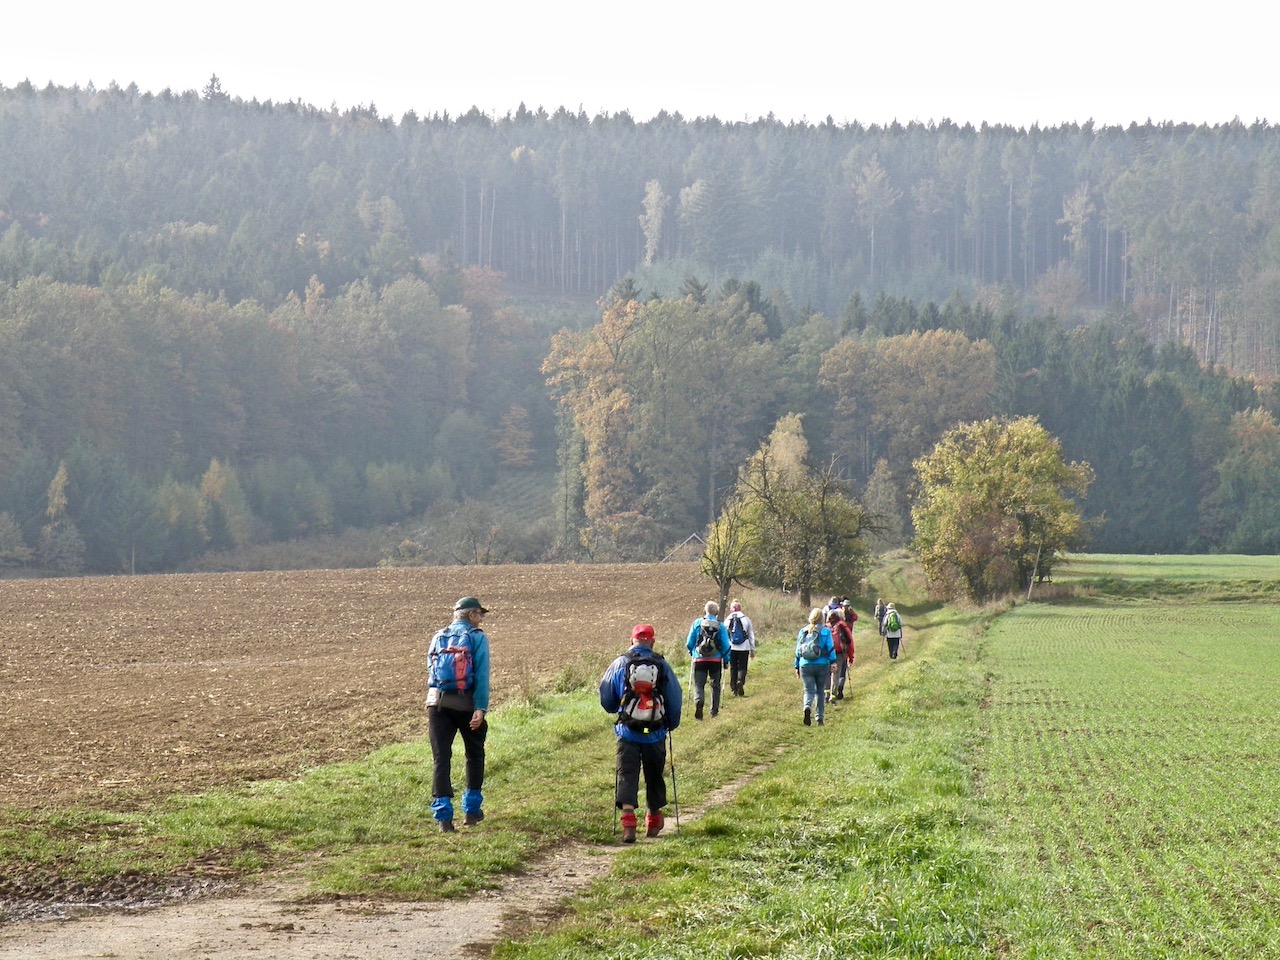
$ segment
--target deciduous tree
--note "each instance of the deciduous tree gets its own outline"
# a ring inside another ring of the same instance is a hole
[[[790,414],[780,419],[770,437],[742,468],[737,489],[748,539],[750,579],[757,584],[796,590],[802,607],[809,608],[814,589],[852,592],[866,573],[867,549],[864,536],[867,525],[865,514],[840,478],[834,462],[819,467],[810,462],[800,415]]]
[[[931,453],[915,461],[920,493],[911,512],[917,532],[912,548],[922,563],[932,591],[947,598],[963,595],[981,602],[1018,587],[1028,588],[1034,576],[1060,560],[1065,550],[1080,543],[1084,528],[1080,510],[1067,492],[1085,495],[1093,475],[1088,463],[1067,463],[1061,455],[1060,444],[1032,417],[1009,421],[996,418],[965,424],[948,431]]]

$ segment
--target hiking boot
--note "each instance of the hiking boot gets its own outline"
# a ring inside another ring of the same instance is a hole
[[[703,719],[703,702],[697,702],[695,705],[695,719],[699,720]]]
[[[473,813],[466,813],[464,821],[464,825],[469,827],[478,825],[482,821],[485,819],[485,814],[481,811],[477,811]]]
[[[714,718],[719,715],[717,714],[720,712],[716,709],[712,709],[710,713],[710,718]]]
[[[647,813],[645,821],[647,838],[655,838],[660,834],[664,827],[664,819],[661,812],[653,813]]]
[[[817,721],[817,725],[821,727],[822,726],[824,726],[824,718],[818,718]]]
[[[812,722],[812,713],[811,708],[807,707],[804,709],[803,720],[804,725],[809,726]]]
[[[623,829],[622,843],[636,843],[637,818],[634,812],[624,812],[621,818],[621,822]]]
[[[449,833],[456,832],[456,828],[452,819],[439,821],[439,828],[442,833]]]

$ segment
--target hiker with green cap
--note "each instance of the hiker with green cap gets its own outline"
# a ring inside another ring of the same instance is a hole
[[[477,598],[469,596],[458,599],[454,606],[452,623],[434,635],[427,654],[428,686],[426,704],[429,738],[433,756],[433,815],[442,832],[455,832],[451,771],[452,751],[455,738],[461,735],[465,752],[465,790],[461,801],[465,826],[475,826],[485,818],[482,809],[488,708],[490,697],[490,660],[488,639],[479,625],[488,611]]]

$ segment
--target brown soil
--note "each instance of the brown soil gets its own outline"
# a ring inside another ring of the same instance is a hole
[[[709,593],[693,563],[655,565],[500,566],[148,576],[0,581],[0,804],[39,810],[77,804],[120,808],[167,793],[295,773],[306,766],[364,755],[377,746],[423,734],[422,698],[425,649],[432,633],[447,622],[458,596],[476,594],[492,611],[484,623],[493,648],[495,703],[518,692],[521,685],[547,682],[537,671],[558,673],[590,651],[603,658],[626,647],[634,622],[654,623],[661,648],[677,642]]]

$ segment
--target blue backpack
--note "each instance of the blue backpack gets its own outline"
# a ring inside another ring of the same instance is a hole
[[[736,644],[741,644],[747,641],[746,632],[742,622],[742,615],[737,612],[733,612],[729,617],[726,624],[728,631],[731,643]]]
[[[472,644],[469,628],[458,631],[447,628],[435,634],[428,655],[428,686],[446,693],[465,693],[474,688],[474,670]]]

